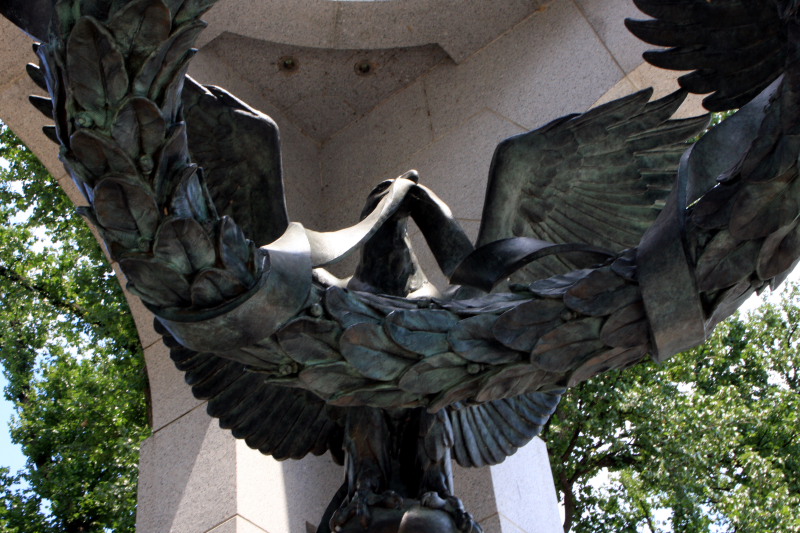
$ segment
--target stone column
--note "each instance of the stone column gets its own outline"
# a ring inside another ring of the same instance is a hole
[[[415,167],[423,182],[443,198],[471,237],[477,236],[487,175],[494,147],[501,139],[535,128],[565,114],[583,111],[596,104],[655,84],[658,96],[676,89],[672,74],[647,67],[640,61],[644,46],[626,32],[622,20],[637,13],[628,0],[480,1],[355,2],[268,0],[256,3],[239,0],[224,0],[208,14],[209,25],[190,73],[202,82],[223,86],[253,106],[271,115],[281,128],[289,216],[314,229],[335,229],[355,223],[367,193],[380,181]],[[343,473],[327,456],[280,463],[255,452],[223,430],[205,412],[205,404],[194,399],[151,326],[152,318],[136,298],[128,297],[143,341],[153,400],[153,435],[142,445],[137,526],[139,533],[312,533],[330,498],[342,482]],[[562,530],[545,444],[539,438],[497,467],[475,470],[456,469],[456,492],[488,533],[555,533]],[[39,130],[48,121],[27,104],[26,95],[38,92],[24,73],[24,63],[35,60],[27,37],[0,18],[0,117],[37,153],[75,201],[81,201],[57,159],[57,149]],[[414,236],[415,246],[434,283],[445,282],[420,237]],[[683,113],[698,109],[696,99]]]

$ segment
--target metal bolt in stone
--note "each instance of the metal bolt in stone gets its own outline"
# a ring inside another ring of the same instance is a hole
[[[363,76],[374,74],[376,70],[376,66],[370,61],[366,59],[357,62],[354,67],[356,74]]]
[[[283,56],[278,61],[278,66],[280,71],[287,72],[296,72],[299,68],[299,62],[295,57],[291,56]]]

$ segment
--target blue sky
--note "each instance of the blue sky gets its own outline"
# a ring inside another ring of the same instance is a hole
[[[12,474],[25,466],[25,458],[18,446],[11,443],[8,427],[13,411],[13,404],[3,398],[0,401],[0,425],[3,427],[0,430],[0,466],[9,467]],[[0,373],[0,390],[4,390],[7,384],[7,379]]]

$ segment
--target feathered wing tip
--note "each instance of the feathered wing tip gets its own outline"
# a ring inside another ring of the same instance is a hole
[[[234,219],[249,239],[259,246],[274,242],[288,227],[288,216],[285,203],[278,127],[269,117],[249,106],[225,90],[217,87],[204,87],[187,76],[182,96],[183,110],[187,125],[189,148],[193,161],[204,170],[205,182],[219,214]]]
[[[454,441],[453,454],[458,464],[464,467],[479,467],[497,464],[513,454],[540,433],[559,403],[564,390],[560,389],[550,392],[531,393],[468,407],[449,407],[447,413],[453,425]]]
[[[644,54],[645,60],[658,67],[673,70],[694,71],[679,77],[679,85],[690,92],[700,94],[713,93],[704,99],[704,106],[711,111],[722,111],[741,107],[762,91],[784,71],[788,48],[787,23],[796,17],[797,0],[731,0],[723,2],[710,2],[706,0],[680,0],[665,2],[658,0],[633,0],[639,10],[655,18],[651,20],[625,20],[626,25],[633,34],[647,43],[668,48],[664,50],[650,51]]]
[[[344,410],[331,406],[310,392],[297,388],[283,387],[266,383],[262,374],[248,370],[247,362],[259,364],[258,359],[249,360],[259,355],[258,348],[235,354],[235,359],[226,359],[210,353],[199,353],[181,346],[159,322],[155,321],[156,330],[163,335],[164,342],[170,349],[170,355],[177,368],[185,373],[185,380],[196,398],[208,401],[207,412],[219,420],[220,427],[230,430],[236,438],[244,439],[248,446],[279,459],[299,459],[308,454],[321,455],[328,450],[340,465],[343,461],[342,439]]]

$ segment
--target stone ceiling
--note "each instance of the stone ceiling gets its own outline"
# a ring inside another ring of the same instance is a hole
[[[438,44],[405,48],[354,50],[319,49],[263,41],[230,33],[224,33],[206,46],[202,52],[215,56],[215,61],[224,61],[243,79],[260,90],[263,96],[308,136],[321,142],[353,121],[365,115],[390,94],[404,87],[441,62],[451,60]]]
[[[210,23],[200,40],[201,53],[225,64],[251,85],[307,135],[318,142],[323,142],[355,120],[365,115],[393,93],[407,86],[434,67],[444,62],[460,62],[541,8],[543,4],[537,0],[370,0],[262,0],[255,2],[240,0],[221,0],[204,18]]]

